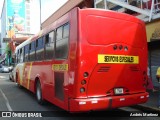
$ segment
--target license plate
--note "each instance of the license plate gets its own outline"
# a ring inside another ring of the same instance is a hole
[[[107,63],[122,64],[139,64],[139,56],[135,56],[123,55],[113,55],[103,54],[99,54],[98,57],[98,63]]]
[[[115,88],[114,91],[115,94],[123,94],[124,93],[123,88]]]

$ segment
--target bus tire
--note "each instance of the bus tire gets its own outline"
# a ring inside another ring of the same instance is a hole
[[[43,97],[42,96],[42,92],[41,85],[39,81],[37,81],[36,84],[36,98],[39,104],[43,105],[44,103]]]

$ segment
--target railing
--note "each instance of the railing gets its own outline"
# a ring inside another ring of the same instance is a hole
[[[145,21],[146,22],[150,22],[150,21],[155,19],[160,18],[160,0],[95,0],[94,2],[95,8],[99,8],[106,9],[114,10],[127,13],[131,14],[138,17],[139,18]],[[117,8],[122,9],[122,8],[125,10],[121,11],[123,10],[116,10],[118,9]],[[127,12],[130,11],[131,11],[133,12]],[[118,6],[120,7],[115,7],[117,6]],[[117,9],[113,9],[115,8],[116,8]]]

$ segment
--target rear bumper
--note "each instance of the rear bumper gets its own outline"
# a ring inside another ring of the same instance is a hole
[[[117,96],[106,97],[94,98],[78,99],[70,99],[69,103],[70,101],[69,108],[70,108],[69,111],[74,112],[88,111],[93,110],[100,110],[111,109],[121,107],[134,105],[144,103],[148,100],[149,95],[146,91],[145,93],[135,94],[131,95]]]

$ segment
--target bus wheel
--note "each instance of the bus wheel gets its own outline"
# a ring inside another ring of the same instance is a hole
[[[42,105],[44,102],[42,96],[42,94],[41,85],[39,81],[37,81],[36,86],[36,96],[38,103]]]

